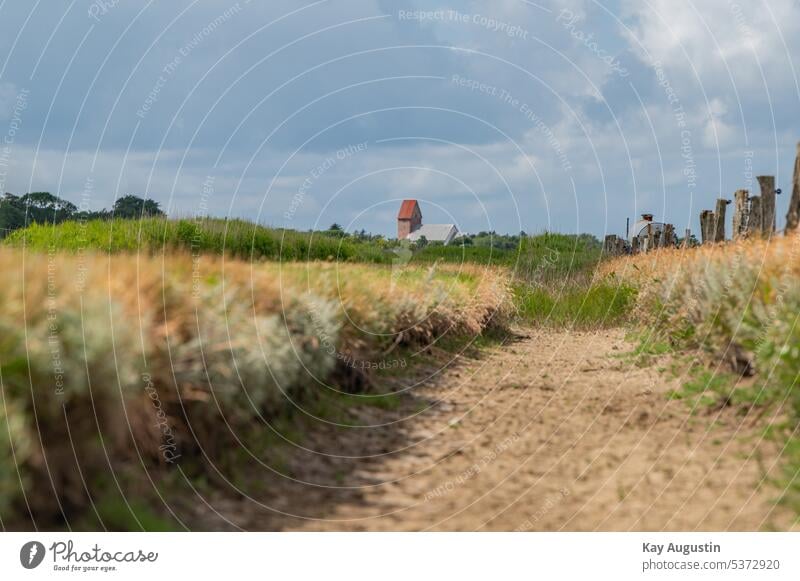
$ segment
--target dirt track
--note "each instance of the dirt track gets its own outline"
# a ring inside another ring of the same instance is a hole
[[[269,496],[262,501],[269,509],[247,500],[232,510],[235,526],[247,529],[354,530],[719,530],[788,529],[792,519],[772,501],[779,491],[770,485],[761,485],[765,469],[771,468],[777,452],[761,440],[749,420],[730,409],[692,413],[685,401],[668,400],[666,393],[678,384],[651,368],[640,368],[621,355],[632,348],[621,331],[582,332],[527,331],[528,336],[484,352],[476,359],[467,358],[413,390],[413,402],[391,412],[364,407],[359,418],[365,425],[400,420],[383,428],[330,430],[306,445],[315,451],[292,461],[293,478],[314,484],[304,485],[284,479],[268,479]]]

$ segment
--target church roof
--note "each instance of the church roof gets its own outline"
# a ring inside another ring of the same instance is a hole
[[[458,232],[454,224],[424,224],[409,234],[408,239],[414,241],[423,236],[429,241],[434,241],[449,242],[452,238]]]
[[[419,206],[417,200],[413,199],[407,199],[402,202],[399,213],[397,219],[411,219],[413,215],[415,207]]]

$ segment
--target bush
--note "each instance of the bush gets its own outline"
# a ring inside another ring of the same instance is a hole
[[[25,472],[18,469],[20,465],[25,465],[29,462],[33,444],[24,413],[19,410],[9,398],[4,397],[0,402],[0,518],[9,514],[11,508],[15,501],[21,497],[22,489],[27,489],[31,481]]]
[[[99,286],[88,289],[82,299],[71,276],[76,271],[63,267],[51,256],[33,255],[25,258],[25,285],[21,277],[7,276],[0,290],[0,368],[2,372],[6,422],[22,438],[18,443],[14,433],[14,446],[22,446],[16,460],[22,473],[33,485],[26,493],[35,512],[51,514],[83,505],[85,497],[84,471],[95,472],[108,465],[107,454],[116,454],[127,447],[123,406],[128,396],[136,392],[138,375],[135,355],[138,339],[130,326],[111,324],[123,320],[121,308]],[[5,272],[19,272],[6,252],[1,261]],[[39,435],[34,444],[23,433]]]
[[[511,314],[507,278],[502,270],[469,268],[408,268],[399,273],[380,266],[337,264],[326,262],[253,264],[212,257],[167,256],[156,258],[120,255],[113,258],[89,253],[66,255],[25,253],[5,248],[0,251],[0,267],[7,275],[0,292],[0,371],[3,378],[0,425],[0,511],[23,514],[17,468],[26,488],[27,499],[39,524],[85,511],[96,483],[134,457],[153,475],[182,459],[189,461],[184,470],[206,470],[203,460],[226,461],[239,438],[255,432],[263,439],[262,420],[287,417],[328,390],[349,391],[349,384],[327,385],[336,370],[352,370],[341,362],[380,360],[391,345],[423,346],[434,339],[482,333],[489,326],[504,323]]]

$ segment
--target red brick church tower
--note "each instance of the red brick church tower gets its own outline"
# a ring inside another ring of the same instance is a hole
[[[406,239],[410,233],[420,228],[422,224],[422,215],[417,200],[411,199],[407,199],[402,202],[397,218],[397,224],[398,240]]]

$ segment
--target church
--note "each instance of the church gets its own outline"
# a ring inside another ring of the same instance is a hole
[[[413,199],[407,199],[402,201],[401,207],[397,217],[397,236],[399,240],[403,240],[416,241],[423,237],[429,242],[441,242],[445,245],[449,244],[458,234],[458,230],[454,224],[423,224],[421,211],[417,200]]]

